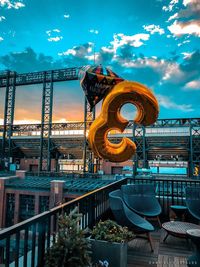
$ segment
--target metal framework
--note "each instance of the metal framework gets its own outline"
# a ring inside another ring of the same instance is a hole
[[[78,72],[80,68],[74,67],[75,68],[70,68],[54,70],[35,72],[20,74],[16,73],[16,79],[15,86],[29,85],[34,84],[42,84],[44,81],[44,76],[47,82],[52,80],[52,82],[58,82],[72,80],[78,80]],[[8,72],[6,72],[0,74],[0,87],[6,87],[7,83],[7,76]]]
[[[194,168],[197,167],[200,169],[200,124],[190,122],[190,161],[189,159],[190,166],[190,176],[192,176],[194,171]]]
[[[10,160],[11,150],[12,149],[11,144],[12,146],[11,140],[13,123],[14,117],[15,97],[16,85],[15,87],[16,81],[16,73],[14,72],[7,71],[6,76],[6,80],[5,78],[6,84],[5,104],[4,113],[4,126],[3,131],[2,150],[2,159],[5,159],[3,164],[7,163],[9,167]]]
[[[5,162],[8,166],[11,162],[12,148],[12,144],[11,139],[13,132],[13,125],[15,106],[15,97],[16,87],[18,86],[36,84],[43,84],[42,112],[41,123],[40,127],[41,135],[40,150],[40,154],[39,171],[50,170],[51,166],[51,139],[50,141],[52,118],[53,94],[53,83],[58,82],[78,79],[78,74],[79,68],[66,68],[68,69],[63,69],[48,71],[27,73],[23,74],[18,74],[15,72],[8,71],[0,74],[0,87],[6,87],[6,89],[4,119],[3,133],[2,148],[1,159],[5,166]]]
[[[78,130],[83,130],[84,135],[83,156],[83,163],[84,161],[83,171],[87,170],[92,173],[94,169],[94,156],[89,149],[87,142],[87,132],[92,122],[95,118],[95,110],[91,111],[86,98],[84,104],[84,122],[70,123],[52,123],[53,89],[54,82],[77,80],[78,76],[79,68],[68,68],[64,69],[19,74],[15,72],[7,71],[3,73],[0,73],[0,88],[6,87],[4,118],[4,125],[0,127],[0,131],[2,134],[2,139],[1,160],[9,165],[12,161],[12,157],[15,151],[20,149],[12,141],[15,136],[24,136],[31,135],[32,132],[38,132],[40,136],[40,154],[39,167],[38,171],[51,171],[51,162],[52,152],[55,148],[55,147],[52,141],[52,132],[55,131]],[[148,128],[160,128],[185,127],[189,129],[188,138],[185,139],[186,141],[185,147],[188,147],[189,161],[189,173],[192,178],[194,167],[200,165],[200,118],[195,118],[187,119],[159,119],[154,124],[149,127],[143,127],[136,125],[131,120],[127,128],[134,129],[132,138],[135,140],[137,147],[137,157],[133,160],[141,167],[147,167],[148,163],[148,157],[149,145],[147,141],[147,134]],[[15,106],[15,102],[16,86],[29,85],[32,84],[43,84],[42,111],[41,124],[19,125],[13,125]],[[54,153],[54,159],[56,154],[58,158],[58,153]]]
[[[44,171],[51,171],[51,138],[50,140],[51,132],[52,117],[53,97],[53,74],[51,71],[51,80],[47,82],[47,75],[45,71],[44,76],[43,87],[42,108],[41,128],[40,149],[40,151],[39,172]]]
[[[86,97],[85,96],[84,109],[84,140],[83,157],[83,172],[86,172],[86,168],[88,164],[88,171],[89,173],[93,173],[94,171],[94,155],[89,149],[87,139],[87,132],[92,122],[94,121],[95,117],[95,107],[91,110],[89,102],[88,102]],[[87,161],[88,158],[88,163]]]
[[[150,126],[146,127],[146,129],[151,128],[157,128],[174,127],[172,128],[179,127],[189,127],[191,123],[192,126],[193,124],[193,128],[198,128],[200,124],[200,118],[193,118],[191,119],[176,119],[176,123],[170,123],[175,121],[174,119],[168,120],[170,119],[158,119],[155,124],[154,124]],[[84,121],[80,122],[76,122],[62,123],[52,123],[51,131],[55,131],[76,130],[83,130],[84,128]],[[21,135],[33,132],[40,131],[41,131],[41,124],[24,124],[20,125],[13,125],[12,130],[13,134],[17,135]],[[132,129],[134,122],[130,120],[128,125],[127,128]],[[0,132],[3,132],[4,126],[0,124]],[[182,123],[183,120],[187,120],[187,123]],[[169,123],[165,124],[166,121],[170,122]]]

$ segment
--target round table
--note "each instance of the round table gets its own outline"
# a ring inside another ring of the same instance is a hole
[[[187,207],[182,205],[171,205],[170,207],[175,214],[178,219],[181,220],[182,220],[182,218],[185,213],[187,209]]]
[[[196,248],[196,253],[189,257],[188,260],[188,266],[190,267],[195,266],[197,266],[195,267],[200,266],[200,229],[198,228],[199,229],[195,228],[197,229],[191,229],[186,231],[188,236],[192,241],[194,244]]]
[[[163,242],[165,242],[168,236],[171,235],[176,237],[188,239],[187,230],[195,229],[199,229],[200,231],[200,226],[192,223],[177,221],[170,221],[162,224],[162,228],[166,230],[167,232],[167,234],[164,239]]]

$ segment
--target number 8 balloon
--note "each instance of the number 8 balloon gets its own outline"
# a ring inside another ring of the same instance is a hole
[[[118,130],[122,133],[125,129],[129,122],[121,116],[120,111],[123,105],[130,103],[136,106],[137,112],[134,122],[137,124],[143,125],[145,126],[153,124],[157,119],[159,111],[158,103],[152,91],[140,83],[128,81],[124,81],[120,80],[118,84],[116,85],[104,96],[101,113],[94,121],[90,127],[88,137],[89,144],[92,150],[97,156],[101,158],[106,159],[112,162],[122,162],[127,160],[131,158],[136,152],[136,147],[135,143],[128,138],[123,137],[121,142],[117,144],[111,143],[108,139],[108,133],[112,130]]]

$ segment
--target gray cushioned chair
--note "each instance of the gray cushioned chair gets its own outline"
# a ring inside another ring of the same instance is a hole
[[[122,198],[122,195],[121,190],[115,190],[109,194],[109,197],[110,207],[117,223],[123,226],[126,226],[136,234],[146,234],[151,246],[151,251],[153,251],[152,239],[151,238],[150,232],[154,230],[154,228],[152,224],[151,224],[146,220],[137,214],[127,207]]]
[[[159,217],[162,211],[161,207],[156,197],[154,187],[152,184],[137,184],[135,185],[124,185],[121,187],[123,200],[129,208],[138,214],[146,218],[151,217],[156,217],[158,221],[160,227],[161,227],[161,223]]]
[[[189,211],[192,215],[194,217],[198,220],[200,221],[200,187],[186,187],[185,192],[186,190],[186,205]]]

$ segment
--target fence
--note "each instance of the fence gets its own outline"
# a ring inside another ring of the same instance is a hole
[[[79,210],[82,214],[81,225],[82,228],[91,227],[109,210],[109,192],[120,188],[124,184],[131,183],[142,184],[153,183],[155,187],[157,197],[161,204],[164,213],[169,215],[169,206],[172,204],[184,204],[185,198],[185,186],[200,186],[200,180],[172,179],[146,179],[142,178],[130,179],[131,178],[120,180],[101,188],[86,194],[76,199],[61,205],[41,214],[35,216],[27,220],[0,231],[0,263],[5,264],[5,267],[17,267],[21,266],[26,267],[44,267],[44,257],[46,249],[50,246],[52,238],[57,229],[57,223],[59,215],[66,212],[68,214],[73,208],[78,206]]]
[[[82,215],[81,226],[82,228],[91,227],[101,218],[103,214],[107,212],[109,208],[109,192],[120,188],[122,184],[126,184],[128,180],[123,179],[86,194],[76,199],[61,205],[41,214],[35,216],[27,220],[0,231],[0,263],[5,264],[5,267],[11,266],[20,267],[18,266],[29,267],[36,267],[34,266],[43,267],[44,265],[44,260],[45,250],[49,247],[54,234],[57,229],[57,223],[59,215],[66,212],[68,214],[73,208],[78,206],[79,210]]]

